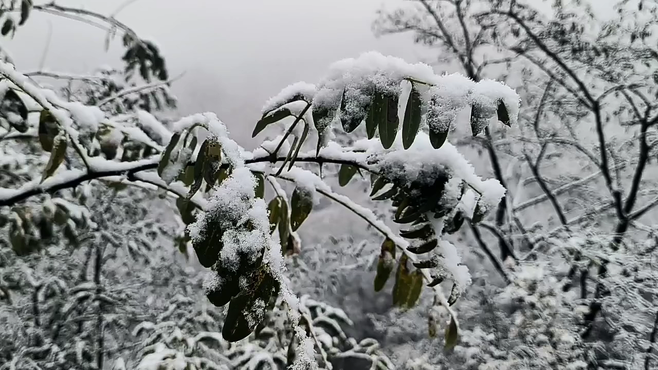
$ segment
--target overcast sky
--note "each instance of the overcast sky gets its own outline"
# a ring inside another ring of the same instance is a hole
[[[184,78],[173,86],[184,113],[216,111],[235,134],[249,133],[265,100],[289,84],[301,80],[315,83],[333,61],[371,50],[402,57],[410,61],[429,60],[429,52],[412,44],[411,36],[389,36],[376,39],[371,30],[371,24],[381,6],[393,7],[400,0],[164,0],[137,0],[122,10],[116,17],[135,29],[138,34],[156,40],[167,59],[172,76],[186,71]],[[21,71],[38,69],[51,31],[52,35],[44,66],[51,70],[86,73],[102,64],[118,64],[122,47],[120,38],[116,39],[108,53],[104,52],[104,31],[74,21],[35,12],[26,25],[18,31],[16,37],[8,46]],[[58,0],[57,4],[83,7],[104,14],[111,14],[126,0]],[[240,129],[247,124],[249,129]]]

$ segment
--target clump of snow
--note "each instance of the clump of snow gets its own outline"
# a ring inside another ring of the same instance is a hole
[[[165,144],[169,142],[172,136],[171,132],[159,121],[151,114],[143,110],[137,110],[138,123],[139,127],[143,130],[148,134],[152,135],[160,144]]]
[[[262,108],[262,113],[264,114],[289,103],[294,100],[301,99],[307,102],[312,102],[316,92],[316,86],[312,84],[304,82],[298,82],[288,86],[280,91],[277,95],[269,99]]]
[[[450,272],[454,281],[460,289],[463,289],[471,284],[471,276],[467,266],[463,265],[461,257],[458,253],[454,245],[445,240],[440,240],[438,251],[441,257],[438,258],[443,261],[442,266]]]

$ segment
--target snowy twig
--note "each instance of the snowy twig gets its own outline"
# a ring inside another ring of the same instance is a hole
[[[57,108],[35,87],[25,82],[26,77],[15,71],[14,66],[0,61],[0,74],[6,78],[19,88],[26,94],[32,98],[36,103],[53,115],[59,124],[69,137],[75,150],[78,154],[88,169],[90,168],[88,161],[86,150],[82,146],[77,140],[78,135],[71,126],[72,120]]]
[[[142,91],[147,90],[158,88],[165,85],[168,85],[177,80],[183,77],[185,73],[182,73],[177,76],[168,80],[164,81],[156,81],[152,83],[144,85],[137,86],[127,89],[125,89],[99,102],[96,106],[100,107],[120,98],[126,95]]]

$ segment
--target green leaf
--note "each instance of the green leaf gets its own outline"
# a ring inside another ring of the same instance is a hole
[[[372,189],[370,195],[371,197],[381,190],[385,185],[389,183],[389,181],[383,176],[381,176],[376,179],[372,185]]]
[[[405,307],[409,297],[413,283],[413,279],[407,266],[408,257],[404,253],[399,261],[394,288],[393,289],[393,305],[400,307]]]
[[[398,96],[386,96],[383,103],[379,109],[376,119],[378,123],[380,138],[382,144],[385,149],[389,149],[395,140],[399,125],[398,110]]]
[[[449,305],[452,306],[457,301],[461,294],[457,284],[453,284],[452,289],[451,287],[451,292],[447,300]]]
[[[223,247],[222,237],[224,232],[219,226],[218,222],[204,218],[204,230],[206,230],[205,235],[201,238],[194,239],[193,244],[197,257],[201,265],[208,268],[214,265],[219,259],[219,255]]]
[[[40,144],[45,151],[50,152],[52,149],[55,136],[59,133],[57,122],[54,117],[49,111],[45,109],[41,111],[40,115],[38,132]]]
[[[448,131],[444,132],[437,132],[433,130],[429,129],[429,138],[433,148],[437,149],[441,148],[446,141],[448,135]]]
[[[476,224],[482,221],[482,220],[486,214],[482,209],[482,208],[478,202],[475,207],[472,217],[471,222],[474,224]]]
[[[287,108],[281,108],[265,113],[262,117],[257,123],[251,136],[254,137],[264,130],[268,126],[273,123],[277,122],[292,115],[291,111]]]
[[[195,222],[195,218],[193,212],[195,208],[193,204],[187,199],[183,197],[179,197],[176,201],[176,205],[180,213],[182,221],[187,225],[191,224],[191,223]]]
[[[11,18],[7,18],[2,27],[0,31],[0,33],[4,36],[8,35],[14,28],[14,22],[12,18],[10,17]]]
[[[253,173],[256,178],[255,195],[258,199],[259,198],[263,199],[265,194],[265,179],[263,173]]]
[[[349,103],[346,97],[347,89],[345,89],[342,96],[340,110],[340,117],[343,128],[345,132],[350,133],[354,131],[361,123],[366,116],[369,109],[369,107],[359,107],[363,109],[355,113],[353,108],[351,112],[347,110],[347,108]]]
[[[28,128],[27,122],[28,112],[27,107],[14,89],[8,89],[6,92],[0,105],[0,117],[3,117],[13,128],[22,133],[27,132]]]
[[[430,252],[432,250],[438,246],[438,242],[437,239],[432,239],[430,240],[425,242],[418,246],[413,247],[411,246],[407,248],[407,250],[415,254],[421,254]]]
[[[387,238],[383,243],[381,247],[381,251],[378,262],[376,276],[374,282],[374,288],[375,292],[381,291],[384,287],[393,269],[395,261],[395,252],[396,250],[395,243],[391,240]]]
[[[186,166],[184,171],[179,175],[179,180],[183,182],[186,186],[191,186],[194,182],[194,167],[192,166]]]
[[[288,205],[285,199],[281,197],[280,200],[279,221],[278,226],[280,241],[282,248],[288,243],[289,229],[289,220]]]
[[[194,166],[194,178],[195,180],[186,197],[187,199],[191,199],[194,195],[201,187],[204,178],[205,162],[209,141],[207,140],[202,143],[196,159]]]
[[[376,94],[373,100],[369,106],[368,112],[365,120],[366,122],[366,131],[368,139],[372,139],[375,136],[378,124],[377,117],[376,109],[378,109],[383,103],[383,98],[380,94]]]
[[[222,332],[223,338],[229,342],[237,342],[247,337],[251,332],[248,321],[243,312],[248,308],[250,302],[249,295],[239,295],[231,300],[223,325]]]
[[[178,132],[173,134],[171,139],[164,152],[159,163],[157,171],[158,174],[161,178],[165,169],[170,163],[170,159],[172,151],[177,144],[180,138],[181,134]]]
[[[21,5],[20,18],[19,25],[23,25],[29,17],[30,11],[32,7],[32,0],[22,0]]]
[[[409,98],[406,105],[405,113],[402,130],[402,139],[404,148],[407,149],[412,145],[417,135],[420,125],[422,112],[421,111],[421,107],[422,103],[420,93],[412,83],[412,87]]]
[[[280,207],[282,201],[281,197],[276,197],[270,201],[268,205],[268,209],[270,228],[270,233],[273,233],[280,221]]]
[[[499,102],[497,110],[497,117],[499,121],[508,126],[511,126],[511,123],[509,115],[507,108],[501,98]]]
[[[486,109],[478,104],[474,104],[472,107],[471,112],[470,122],[471,126],[472,134],[474,136],[478,135],[487,125],[489,117],[487,115]]]
[[[430,224],[426,224],[422,227],[417,229],[409,230],[400,230],[400,236],[410,239],[423,239],[427,238],[432,235],[433,229]]]
[[[417,304],[419,299],[422,292],[423,282],[423,276],[420,270],[415,270],[411,275],[411,286],[407,300],[405,304],[407,308],[413,308]]]
[[[306,219],[312,210],[313,206],[313,202],[312,195],[307,189],[297,187],[293,192],[291,200],[291,214],[290,219],[292,231],[296,231]]]
[[[457,345],[459,337],[459,333],[457,324],[453,316],[451,318],[450,324],[446,327],[445,334],[445,349],[449,350],[453,348]]]
[[[350,165],[344,164],[340,166],[339,173],[339,185],[342,187],[346,186],[350,181],[352,178],[356,173],[358,169],[357,167]]]
[[[390,189],[382,194],[373,198],[372,199],[376,201],[385,200],[390,198],[394,196],[398,193],[399,189],[397,187],[393,186]]]
[[[41,181],[42,182],[49,177],[52,176],[63,161],[65,157],[67,148],[67,136],[63,133],[59,133],[54,139],[53,145],[50,157],[43,174]]]

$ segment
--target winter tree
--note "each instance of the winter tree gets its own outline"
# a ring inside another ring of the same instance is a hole
[[[446,68],[458,68],[474,79],[486,77],[504,80],[519,92],[524,103],[519,114],[518,131],[495,135],[492,129],[484,139],[469,140],[487,149],[495,176],[509,189],[507,203],[501,203],[493,223],[481,222],[480,228],[489,230],[500,246],[503,259],[515,260],[516,268],[507,268],[492,254],[476,227],[472,232],[498,269],[512,285],[524,284],[524,295],[548,289],[526,284],[527,277],[542,272],[545,283],[561,285],[563,292],[555,291],[562,329],[582,342],[579,359],[536,364],[539,345],[522,356],[526,362],[500,364],[502,369],[514,366],[544,368],[563,367],[648,369],[656,365],[656,294],[644,284],[656,280],[651,261],[655,259],[653,217],[652,210],[657,203],[651,157],[655,154],[656,98],[656,3],[646,1],[621,1],[608,8],[594,1],[558,1],[549,5],[528,1],[418,1],[399,9],[380,13],[376,28],[382,33],[413,32],[416,41],[440,50]],[[525,330],[539,330],[536,323]],[[605,11],[616,15],[605,19]],[[517,170],[505,173],[505,167]]]
[[[104,343],[113,325],[130,326],[122,317],[135,317],[121,301],[121,286],[105,286],[104,281],[118,280],[106,266],[151,257],[151,248],[165,230],[156,218],[143,222],[143,204],[130,204],[150,193],[173,202],[184,228],[176,239],[181,251],[193,253],[208,274],[202,285],[209,302],[218,307],[228,306],[221,330],[223,341],[237,342],[251,335],[277,307],[282,307],[291,336],[290,347],[297,367],[315,366],[316,351],[325,357],[322,336],[312,330],[309,301],[299,300],[290,288],[284,257],[303,248],[297,232],[322,196],[355,215],[380,234],[381,249],[374,286],[379,291],[393,273],[392,303],[401,307],[413,307],[427,284],[434,297],[433,310],[444,310],[446,322],[433,324],[445,328],[448,348],[457,343],[459,323],[452,306],[471,283],[469,270],[462,264],[459,249],[444,237],[457,231],[465,220],[476,224],[498,205],[506,190],[497,179],[481,179],[466,159],[446,140],[459,112],[470,110],[472,134],[477,135],[494,120],[516,125],[520,97],[508,86],[488,79],[476,81],[458,74],[438,75],[426,64],[412,64],[373,52],[334,63],[319,84],[295,83],[264,104],[262,119],[255,124],[254,136],[282,129],[282,133],[249,152],[232,140],[224,123],[212,113],[201,113],[171,121],[150,113],[175,104],[166,87],[170,82],[165,62],[155,43],[140,38],[126,24],[90,11],[50,4],[36,5],[27,0],[7,2],[2,34],[13,34],[34,10],[100,22],[109,29],[108,38],[120,33],[125,47],[125,71],[105,70],[93,76],[76,76],[46,71],[23,72],[7,58],[0,62],[2,93],[0,148],[4,164],[0,201],[3,239],[14,254],[7,258],[27,261],[52,252],[51,243],[66,239],[60,254],[77,246],[83,259],[76,283],[66,262],[44,278],[27,275],[35,310],[32,319],[38,328],[41,317],[75,311],[81,317],[70,330],[78,330],[80,342],[59,344],[52,341],[53,333],[40,334],[50,347],[46,363],[55,366],[85,362],[89,368],[104,368],[106,352],[121,353],[121,348],[107,349]],[[390,202],[393,212],[384,219],[336,191],[323,180],[322,168],[339,165],[340,184],[349,183],[357,172],[367,176],[373,200]],[[335,126],[352,135],[362,125],[366,132],[348,145],[332,140]],[[352,343],[340,350],[372,354],[369,343]],[[36,77],[71,81],[61,89],[49,87]],[[10,367],[25,358],[28,367],[37,362],[32,355],[11,356]],[[11,303],[11,288],[3,283],[3,297]],[[160,343],[150,354],[165,351]],[[312,304],[321,312],[329,312],[319,304]]]

